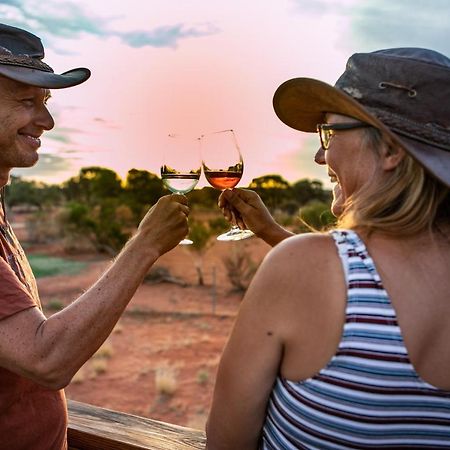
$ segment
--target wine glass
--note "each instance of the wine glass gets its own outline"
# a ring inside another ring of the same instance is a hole
[[[161,167],[161,176],[164,186],[170,190],[174,194],[185,194],[194,189],[198,182],[201,172],[201,160],[198,147],[198,138],[177,134],[168,134],[164,149],[163,164]],[[185,238],[178,244],[185,245],[193,244],[192,240]]]
[[[243,159],[240,150],[234,131],[231,129],[206,134],[201,137],[202,159],[202,164],[204,173],[207,180],[212,187],[222,190],[233,188],[238,184],[242,176],[244,167]],[[229,231],[217,237],[218,240],[225,241],[232,241],[244,239],[253,236],[253,232],[249,230],[242,230],[234,224]]]

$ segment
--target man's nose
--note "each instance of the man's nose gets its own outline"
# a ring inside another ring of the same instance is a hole
[[[45,105],[42,105],[42,107],[39,112],[37,116],[35,121],[36,125],[37,125],[45,130],[51,130],[54,126],[55,125],[54,120],[52,116]]]

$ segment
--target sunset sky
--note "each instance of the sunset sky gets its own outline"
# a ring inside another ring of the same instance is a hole
[[[317,136],[295,132],[280,122],[272,110],[272,95],[282,81],[299,76],[309,76],[333,83],[343,70],[347,59],[353,53],[392,47],[429,47],[450,56],[450,0],[230,0],[226,1],[206,0],[79,0],[69,1],[47,0],[7,0],[0,2],[0,15],[2,22],[25,28],[41,37],[46,49],[46,61],[59,73],[82,65],[91,69],[93,77],[81,86],[52,92],[49,108],[55,118],[56,127],[43,137],[40,161],[34,168],[12,172],[51,183],[63,181],[77,173],[80,167],[98,165],[114,169],[122,178],[130,168],[145,169],[158,174],[162,159],[165,135],[173,132],[194,135],[231,128],[235,130],[245,160],[245,171],[241,186],[246,185],[255,177],[276,172],[291,182],[304,178],[316,178],[328,183],[325,170],[314,165],[312,158],[318,146]]]

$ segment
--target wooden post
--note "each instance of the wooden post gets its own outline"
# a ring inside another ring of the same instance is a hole
[[[216,311],[217,296],[216,285],[216,268],[217,267],[213,266],[212,271],[212,285],[211,292],[212,310],[212,314],[215,315]]]

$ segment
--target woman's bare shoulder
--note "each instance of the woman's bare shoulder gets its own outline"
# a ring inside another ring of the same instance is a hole
[[[269,297],[274,293],[273,288],[276,287],[277,296],[280,300],[284,297],[288,300],[292,295],[293,290],[306,292],[320,291],[324,286],[338,281],[343,275],[338,255],[334,241],[331,235],[318,233],[308,233],[291,237],[283,241],[275,247],[267,254],[256,275],[252,286]]]
[[[284,240],[270,251],[266,258],[265,263],[271,264],[275,263],[289,266],[295,260],[295,265],[291,267],[294,270],[300,267],[314,270],[317,265],[323,266],[324,262],[327,264],[337,256],[336,246],[331,235],[322,233],[306,233],[299,235],[293,236]]]
[[[294,236],[285,240],[272,249],[266,257],[253,280],[244,298],[243,309],[253,318],[257,316],[259,322],[270,328],[274,336],[278,336],[280,342],[286,343],[296,341],[296,349],[300,342],[311,344],[320,337],[318,330],[325,336],[323,330],[324,326],[332,336],[340,335],[339,327],[342,320],[342,314],[345,304],[345,278],[333,237],[328,234],[313,233]]]

